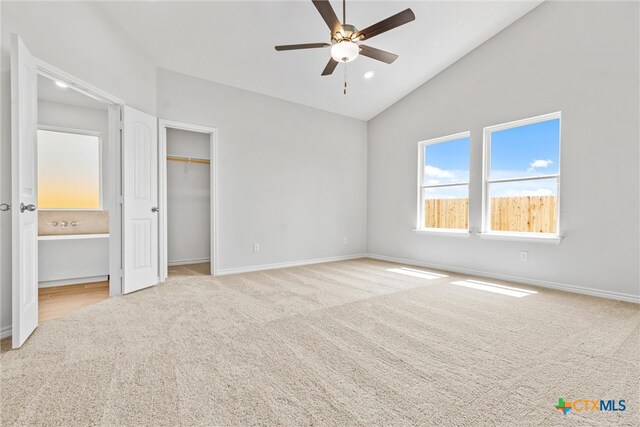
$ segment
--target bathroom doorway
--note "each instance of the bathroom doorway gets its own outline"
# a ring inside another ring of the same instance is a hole
[[[42,322],[64,316],[80,308],[109,298],[110,253],[110,214],[107,201],[110,197],[109,174],[109,104],[80,92],[67,82],[38,75],[37,88],[38,98],[37,165],[38,253],[38,321]]]

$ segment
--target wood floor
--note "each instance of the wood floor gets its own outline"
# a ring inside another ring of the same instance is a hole
[[[43,288],[39,288],[39,322],[41,322],[62,317],[80,308],[105,300],[109,298],[109,281],[72,285]]]

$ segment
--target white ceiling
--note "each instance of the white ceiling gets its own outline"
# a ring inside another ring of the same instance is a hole
[[[52,102],[80,107],[103,110],[107,110],[107,104],[94,99],[70,87],[66,88],[61,88],[56,85],[54,81],[41,75],[38,75],[37,88],[38,100]]]
[[[247,2],[243,1],[175,2],[160,1],[140,2],[100,2],[99,6],[115,24],[119,26],[152,56],[159,67],[364,120],[370,119],[531,10],[543,1],[443,1],[439,2],[371,1],[347,1],[347,22],[362,29],[408,7],[412,8],[416,16],[415,21],[369,40],[367,44],[400,55],[391,66],[362,56],[347,65],[349,94],[343,96],[344,65],[340,64],[332,76],[324,77],[320,75],[330,56],[329,49],[276,52],[273,45],[318,42],[329,42],[329,30],[310,0]],[[331,1],[336,14],[341,17],[341,2]],[[365,80],[362,73],[369,70],[376,72],[373,79]]]

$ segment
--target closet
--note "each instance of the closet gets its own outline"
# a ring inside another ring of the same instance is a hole
[[[167,233],[167,259],[169,267],[182,266],[210,274],[211,246],[211,147],[209,134],[178,129],[166,128],[166,137]]]

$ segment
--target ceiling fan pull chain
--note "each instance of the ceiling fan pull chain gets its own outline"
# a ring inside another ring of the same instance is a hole
[[[344,67],[344,95],[348,94],[347,93],[347,65],[345,62]]]

